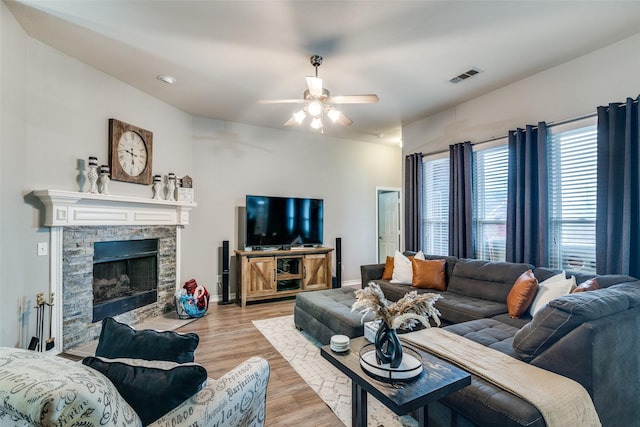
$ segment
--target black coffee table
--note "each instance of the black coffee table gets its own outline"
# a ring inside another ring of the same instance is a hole
[[[363,336],[350,340],[350,351],[343,353],[332,352],[329,345],[321,347],[321,355],[352,380],[352,427],[367,427],[367,394],[371,395],[398,415],[404,415],[417,410],[419,426],[428,426],[428,404],[465,387],[471,383],[471,377],[469,373],[430,354],[413,347],[422,357],[424,368],[423,372],[415,379],[407,381],[397,381],[390,383],[376,380],[364,371],[360,364],[360,349],[369,343]]]

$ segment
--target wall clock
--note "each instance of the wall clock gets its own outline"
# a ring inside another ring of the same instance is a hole
[[[153,134],[149,131],[115,119],[109,119],[109,164],[111,171],[111,179],[121,181],[149,185],[152,183],[152,144]]]

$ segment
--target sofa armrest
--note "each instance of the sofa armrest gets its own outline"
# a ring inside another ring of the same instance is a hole
[[[202,426],[210,425],[239,426],[255,427],[264,426],[266,410],[266,394],[270,371],[268,362],[260,357],[252,357],[234,368],[218,379],[208,379],[206,386],[193,396],[171,411],[150,425],[155,427],[168,426],[176,427],[197,425]]]
[[[377,280],[381,279],[384,271],[385,264],[372,264],[368,265],[362,265],[360,269],[361,269],[361,287],[364,288],[367,286],[370,281]]]

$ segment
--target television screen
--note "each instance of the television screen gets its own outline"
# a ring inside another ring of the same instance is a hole
[[[318,244],[323,244],[323,200],[319,199],[284,197],[275,197],[246,195],[246,246],[272,246]]]

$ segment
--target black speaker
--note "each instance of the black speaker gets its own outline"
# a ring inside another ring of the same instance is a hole
[[[226,240],[222,242],[222,292],[221,299],[219,302],[220,305],[228,304],[232,301],[229,300],[229,267],[230,263],[229,252],[229,241]]]
[[[332,287],[335,288],[341,288],[342,265],[342,261],[341,238],[336,238],[336,277],[335,282]]]

